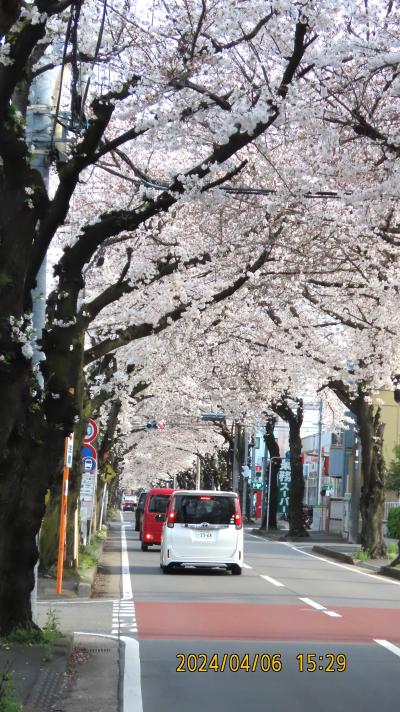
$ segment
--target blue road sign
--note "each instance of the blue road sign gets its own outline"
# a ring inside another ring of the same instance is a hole
[[[89,456],[90,457],[83,457],[82,459],[83,471],[89,473],[95,473],[97,464],[95,459],[94,458]]]

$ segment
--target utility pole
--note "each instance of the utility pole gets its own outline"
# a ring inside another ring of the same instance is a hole
[[[54,71],[50,71],[42,74],[35,78],[30,90],[26,121],[26,140],[31,152],[31,166],[40,173],[47,191],[49,186],[50,150],[53,125],[52,111],[53,107]],[[35,330],[35,339],[37,340],[41,338],[45,320],[46,298],[46,259],[44,259],[37,275],[36,287],[32,291],[33,313],[33,326]],[[35,347],[33,358],[33,364],[38,363],[41,359],[41,352]]]
[[[266,505],[267,481],[267,462],[269,453],[267,443],[267,439],[265,431],[266,426],[264,426],[264,452],[262,470],[262,503],[261,524],[263,524],[264,520]],[[269,489],[269,483],[268,486]]]
[[[355,444],[355,452],[353,472],[352,480],[351,493],[350,525],[349,538],[350,543],[360,543],[359,524],[360,500],[361,478],[361,442],[358,434],[355,430],[354,446]]]
[[[317,498],[318,496],[317,502],[319,506],[321,503],[322,476],[323,472],[322,463],[322,424],[323,406],[323,402],[321,398],[319,406],[318,436],[318,454],[317,475],[318,487]]]
[[[240,464],[239,459],[239,451],[238,453],[239,445],[239,427],[238,422],[234,421],[234,433],[233,456],[232,483],[232,489],[234,492],[238,492],[239,488]]]
[[[244,520],[246,516],[246,509],[247,487],[247,483],[248,479],[245,475],[246,470],[244,469],[248,467],[247,463],[248,453],[248,435],[245,429],[244,433],[243,464],[242,471],[243,475],[242,480],[243,485],[242,490],[242,515]]]
[[[48,71],[36,77],[31,86],[26,118],[26,140],[31,152],[31,166],[39,172],[47,191],[49,186],[50,151],[53,122],[52,116],[54,80],[54,71]],[[32,359],[33,365],[37,365],[41,359],[41,352],[37,345],[37,340],[41,339],[45,321],[46,299],[46,259],[44,259],[36,278],[36,286],[32,293],[32,318],[34,333],[33,355]],[[34,586],[31,595],[32,620],[37,623],[37,579],[38,561],[34,571]],[[44,384],[39,370],[37,376],[40,386]],[[36,542],[39,549],[39,534]]]
[[[200,459],[199,454],[197,454],[196,469],[196,484],[195,489],[200,491],[201,487],[201,463]]]

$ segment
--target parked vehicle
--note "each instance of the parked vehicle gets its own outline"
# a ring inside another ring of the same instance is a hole
[[[148,491],[146,496],[140,531],[141,547],[142,551],[147,551],[149,546],[156,545],[161,543],[161,536],[162,528],[166,513],[168,508],[170,497],[174,490],[171,488],[155,488]]]
[[[133,495],[123,495],[122,499],[121,506],[122,511],[135,511],[137,504],[137,497]]]
[[[141,527],[141,521],[143,514],[144,506],[147,493],[148,492],[144,491],[139,494],[136,510],[135,517],[135,531],[140,531]]]
[[[238,575],[242,574],[243,558],[243,530],[242,517],[238,495],[233,492],[183,490],[174,492],[171,498],[162,535],[160,565],[165,574],[175,567],[180,566],[213,567],[223,567]]]

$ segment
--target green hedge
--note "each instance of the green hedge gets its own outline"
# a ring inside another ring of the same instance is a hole
[[[397,539],[400,539],[400,507],[394,507],[389,510],[388,514],[388,518],[387,525],[389,537]]]

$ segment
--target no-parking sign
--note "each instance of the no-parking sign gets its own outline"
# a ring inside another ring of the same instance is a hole
[[[86,434],[83,440],[84,444],[89,443],[96,439],[96,438],[98,434],[98,427],[96,423],[93,419],[89,419],[86,430]]]

